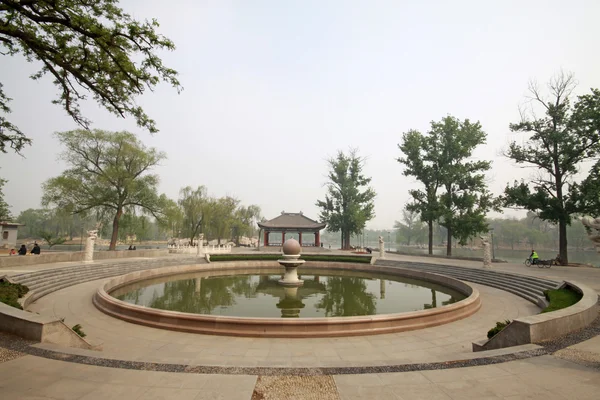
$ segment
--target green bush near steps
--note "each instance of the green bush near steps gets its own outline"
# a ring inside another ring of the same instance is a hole
[[[489,330],[487,334],[488,339],[490,339],[496,335],[512,322],[510,320],[506,320],[503,322],[497,322],[495,327]]]
[[[229,261],[275,261],[282,258],[282,256],[278,254],[216,254],[210,256],[210,262]],[[301,255],[300,259],[307,261],[339,262],[358,263],[370,263],[372,257],[357,256],[331,255],[333,256],[323,255]]]
[[[5,281],[0,281],[0,302],[19,309],[22,309],[21,305],[19,304],[18,299],[24,296],[29,290],[26,286],[19,284],[15,284]]]

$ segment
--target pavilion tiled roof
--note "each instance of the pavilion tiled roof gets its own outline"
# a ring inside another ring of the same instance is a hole
[[[265,222],[258,222],[258,227],[265,229],[281,229],[285,228],[290,229],[307,229],[320,230],[325,228],[326,224],[315,221],[303,215],[303,213],[290,213],[282,212],[280,216]]]

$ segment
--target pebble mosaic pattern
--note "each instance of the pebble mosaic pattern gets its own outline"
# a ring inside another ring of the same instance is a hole
[[[294,400],[298,399],[315,400],[338,400],[340,399],[335,382],[332,376],[259,376],[254,391],[250,400]]]

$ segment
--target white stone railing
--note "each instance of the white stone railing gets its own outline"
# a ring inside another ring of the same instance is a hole
[[[232,249],[232,245],[225,245],[217,246],[219,245],[205,246],[200,246],[184,245],[168,245],[169,253],[174,254],[212,254],[218,254],[231,253]]]

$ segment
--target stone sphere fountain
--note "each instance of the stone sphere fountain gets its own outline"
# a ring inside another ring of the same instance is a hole
[[[301,286],[304,282],[298,278],[297,268],[306,262],[303,260],[299,259],[301,252],[301,247],[298,241],[290,237],[283,245],[283,259],[277,260],[279,264],[285,268],[285,273],[283,279],[279,280],[279,284],[286,286]]]

